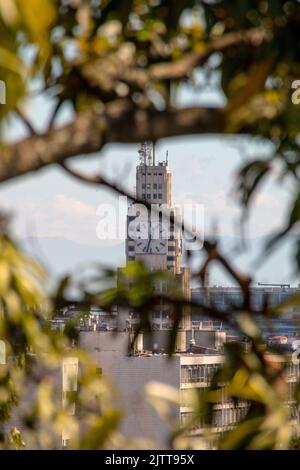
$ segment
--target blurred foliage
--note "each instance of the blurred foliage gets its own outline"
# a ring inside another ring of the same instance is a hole
[[[198,94],[197,72],[218,76],[224,97],[225,132],[246,134],[272,144],[272,155],[268,158],[257,157],[242,168],[237,179],[237,196],[247,213],[254,196],[276,164],[280,165],[281,177],[294,182],[295,192],[292,206],[286,208],[287,220],[284,230],[272,236],[267,248],[273,248],[288,233],[296,234],[295,267],[300,271],[300,243],[299,234],[300,210],[299,104],[292,103],[293,82],[300,78],[300,45],[299,41],[300,5],[298,1],[256,1],[130,0],[0,0],[0,79],[9,84],[5,105],[0,105],[0,119],[3,124],[15,112],[26,122],[23,111],[33,93],[46,93],[57,100],[51,124],[63,103],[71,103],[74,114],[87,109],[100,109],[119,99],[127,98],[135,108],[158,113],[175,107],[182,85],[187,84]],[[8,236],[7,217],[0,217],[0,337],[5,338],[7,353],[12,359],[10,366],[0,365],[0,402],[1,444],[3,448],[31,446],[52,448],[59,446],[57,438],[67,428],[76,448],[97,448],[139,445],[139,441],[127,442],[117,431],[121,416],[111,401],[111,385],[95,374],[95,368],[85,353],[76,348],[76,324],[69,323],[62,335],[49,329],[49,321],[55,308],[70,300],[68,289],[73,281],[69,276],[64,279],[55,295],[50,296],[44,271],[36,262],[23,255]],[[236,345],[226,345],[226,362],[214,379],[212,386],[203,396],[194,396],[195,418],[206,419],[205,437],[210,435],[210,422],[225,382],[227,395],[234,400],[247,400],[250,407],[238,426],[224,435],[218,444],[220,448],[275,449],[299,445],[292,439],[285,403],[287,396],[284,364],[289,359],[282,355],[282,366],[276,367],[270,363],[256,320],[249,293],[250,279],[235,270],[219,251],[216,242],[204,245],[206,261],[195,277],[201,280],[211,264],[219,263],[241,288],[244,296],[242,306],[232,305],[228,312],[193,304],[181,296],[175,280],[167,279],[165,273],[148,273],[138,264],[131,264],[121,273],[104,272],[105,279],[118,280],[117,286],[100,292],[99,278],[78,284],[84,313],[90,304],[101,306],[109,312],[116,306],[126,306],[141,313],[140,330],[150,329],[149,314],[154,305],[162,299],[169,302],[174,314],[174,327],[170,335],[169,353],[173,350],[182,310],[186,305],[229,323],[250,341],[251,350],[247,353]],[[55,402],[55,382],[51,375],[70,354],[81,359],[80,389],[65,409]],[[147,392],[156,409],[167,419],[172,417],[169,407],[177,401],[176,394],[153,383]],[[24,416],[24,437],[15,427],[5,428],[16,406],[21,409],[26,387],[33,382],[36,391]],[[175,429],[172,421],[172,445],[183,448],[198,445],[186,438],[186,429]],[[273,309],[267,302],[261,314],[266,318],[281,314],[286,304]],[[171,286],[165,294],[155,292],[155,284],[163,278]],[[79,433],[78,417],[69,413],[75,399],[79,408],[83,434]],[[101,396],[101,412],[91,404],[91,396]],[[299,297],[293,303],[299,306]]]
[[[289,449],[294,450],[299,450],[300,448],[300,441],[299,437],[293,437],[290,442],[290,446]]]
[[[112,0],[0,0],[0,29],[1,39],[0,62],[0,77],[7,85],[7,104],[0,106],[0,118],[8,119],[13,110],[24,117],[27,100],[34,92],[47,93],[56,100],[54,119],[61,106],[67,102],[72,104],[75,113],[87,109],[103,109],[108,103],[127,98],[135,108],[151,111],[160,111],[177,106],[177,93],[183,84],[187,84],[194,89],[195,94],[199,93],[198,72],[202,71],[206,77],[219,76],[225,99],[226,124],[224,132],[249,134],[271,141],[274,149],[269,160],[258,158],[241,170],[238,182],[238,194],[243,204],[248,206],[254,194],[272,170],[276,161],[281,165],[283,173],[293,179],[295,186],[299,185],[299,105],[292,102],[294,83],[300,76],[299,26],[300,10],[299,2],[278,0],[200,2],[196,0],[175,1],[153,0],[124,0],[120,3]],[[297,191],[289,210],[290,216],[284,234],[295,229],[299,220],[299,195]],[[299,247],[296,243],[295,264],[299,267]],[[208,51],[205,57],[197,61],[197,55]]]
[[[0,237],[0,338],[4,339],[6,348],[6,364],[0,365],[0,448],[39,448],[43,449],[62,448],[62,435],[67,432],[71,441],[70,446],[76,448],[94,448],[127,445],[125,440],[116,431],[122,415],[113,402],[115,394],[110,384],[97,373],[96,366],[89,355],[75,347],[68,330],[63,334],[50,328],[49,323],[52,317],[53,309],[46,288],[44,270],[34,261],[21,253],[19,249],[5,234]],[[69,392],[67,400],[63,399],[61,378],[63,362],[71,357],[78,359],[80,366],[77,391],[74,396]],[[75,416],[72,412],[72,404],[75,400],[79,414]],[[14,421],[21,427],[21,431],[14,426],[9,428]]]

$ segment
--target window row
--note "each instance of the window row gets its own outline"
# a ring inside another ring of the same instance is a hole
[[[206,365],[199,365],[183,366],[181,369],[181,379],[182,383],[191,382],[210,382],[219,368],[219,365],[215,364],[208,364]]]
[[[152,313],[152,318],[155,319],[161,319],[159,318],[167,319],[171,317],[171,313],[168,311],[159,312],[157,311]]]
[[[196,430],[204,426],[211,425],[214,427],[223,427],[232,425],[236,424],[243,419],[246,415],[247,411],[247,407],[233,407],[231,408],[226,408],[218,410],[214,410],[212,414],[211,421],[204,417],[199,418],[195,419],[192,413],[181,413],[181,424],[186,427],[190,430]]]
[[[142,199],[162,199],[162,195],[161,193],[157,194],[152,194],[154,195],[148,194],[146,195],[144,192],[142,195]]]
[[[174,246],[168,246],[168,251],[170,252],[174,252],[176,251],[176,247]],[[133,245],[129,245],[128,247],[128,251],[133,252],[134,252],[135,248],[135,246]]]
[[[171,262],[175,261],[175,256],[167,256],[167,262]],[[131,255],[133,254],[129,255],[128,259],[129,261],[133,261],[135,260],[135,256],[133,256]],[[134,251],[133,247],[129,247],[129,251],[132,252]]]
[[[151,188],[156,189],[162,189],[162,185],[160,182],[159,184],[155,183],[153,184],[142,184],[142,188],[145,189],[146,189],[150,190]]]

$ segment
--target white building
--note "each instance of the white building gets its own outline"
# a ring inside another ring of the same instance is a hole
[[[192,419],[193,413],[189,397],[191,390],[201,391],[208,387],[214,374],[223,362],[225,357],[221,354],[192,354],[183,352],[174,354],[171,359],[165,354],[155,354],[143,352],[143,339],[141,335],[135,350],[135,355],[128,356],[128,347],[130,340],[130,335],[126,333],[113,334],[102,332],[81,332],[81,347],[90,353],[101,372],[113,382],[119,395],[119,399],[116,404],[121,407],[125,414],[120,430],[126,437],[142,437],[150,440],[160,449],[169,449],[170,430],[167,422],[161,419],[154,409],[149,404],[145,395],[145,389],[149,382],[158,382],[164,385],[171,386],[180,392],[180,402],[172,407],[172,417],[176,426],[185,425]],[[245,403],[241,403],[237,406],[227,400],[224,393],[223,401],[217,405],[214,415],[214,433],[220,433],[234,425],[243,415],[248,407]],[[202,434],[205,423],[200,422],[193,425],[189,434],[196,437]],[[211,447],[215,444],[211,441],[203,441],[203,447]]]
[[[107,332],[84,332],[80,334],[81,346],[91,354],[97,366],[106,377],[110,378],[118,392],[119,398],[116,404],[121,407],[125,414],[120,430],[127,437],[142,437],[150,440],[160,449],[170,449],[170,429],[167,422],[159,417],[155,410],[150,406],[145,395],[145,389],[150,382],[158,382],[164,385],[173,387],[179,392],[180,398],[178,404],[172,407],[172,417],[174,426],[188,425],[189,430],[187,435],[192,438],[197,438],[197,446],[201,442],[201,448],[215,449],[217,438],[220,434],[233,428],[247,413],[248,405],[245,401],[241,400],[235,403],[226,395],[224,385],[220,384],[224,391],[220,402],[215,404],[213,410],[212,422],[209,426],[211,435],[209,439],[203,437],[203,432],[208,428],[208,424],[203,420],[194,420],[194,410],[192,406],[192,394],[196,391],[200,394],[208,388],[215,373],[224,361],[224,355],[220,353],[195,354],[183,352],[175,353],[171,359],[165,354],[153,354],[144,352],[144,340],[141,334],[135,348],[135,354],[128,356],[128,346],[130,342],[130,335],[124,332],[113,336]],[[299,407],[294,398],[295,387],[300,378],[300,365],[288,364],[286,370],[286,379],[288,383],[289,391],[287,402],[290,412],[290,422],[296,433],[300,423]],[[281,356],[270,355],[270,362],[282,362]]]

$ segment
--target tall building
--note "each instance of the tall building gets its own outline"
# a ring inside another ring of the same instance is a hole
[[[182,243],[180,231],[178,227],[174,222],[180,219],[180,213],[178,208],[172,206],[172,174],[168,164],[168,157],[163,161],[155,162],[154,146],[149,143],[143,143],[139,151],[139,163],[136,168],[136,198],[140,203],[135,203],[129,206],[127,224],[129,236],[126,243],[126,258],[127,262],[134,260],[140,260],[150,269],[163,270],[167,269],[175,273],[181,273],[182,269]],[[130,237],[130,232],[134,232],[135,236]],[[143,208],[141,203],[145,203]]]
[[[203,311],[193,312],[193,323],[188,309],[183,311],[183,318],[177,336],[171,362],[166,353],[169,339],[169,329],[172,325],[172,312],[169,304],[162,302],[152,311],[152,335],[145,331],[138,335],[132,347],[135,326],[139,321],[139,312],[118,306],[118,313],[107,317],[103,311],[91,311],[88,320],[80,324],[79,345],[92,356],[95,367],[117,387],[116,405],[126,412],[119,431],[127,438],[140,437],[152,442],[161,449],[168,449],[170,445],[170,428],[167,422],[160,417],[150,405],[145,395],[145,390],[149,390],[149,382],[160,382],[165,387],[173,387],[178,393],[178,399],[172,406],[173,425],[186,427],[185,437],[190,437],[190,447],[210,449],[216,448],[218,438],[244,418],[249,408],[249,403],[244,400],[234,400],[227,395],[227,383],[219,383],[221,391],[218,402],[213,405],[210,424],[204,416],[195,415],[195,398],[204,397],[213,380],[215,373],[226,360],[223,351],[224,343],[231,341],[239,342],[246,352],[250,345],[244,339],[234,336],[219,323],[203,316]],[[127,220],[128,236],[126,242],[126,262],[141,261],[149,270],[169,272],[177,281],[185,296],[189,298],[191,292],[189,270],[182,266],[182,238],[171,219],[178,218],[179,212],[172,204],[172,176],[167,159],[156,163],[153,145],[144,142],[139,151],[140,159],[136,169],[136,195],[139,202],[129,206]],[[269,359],[277,371],[283,360],[287,362],[286,374],[289,390],[286,404],[290,414],[290,422],[293,432],[298,436],[300,419],[299,406],[295,399],[295,391],[300,375],[300,364],[293,364],[288,354],[283,358],[274,354],[269,354]],[[215,305],[224,310],[234,303],[238,304],[243,299],[239,288],[210,287],[207,278],[205,285],[192,291],[192,300],[205,305]],[[78,386],[73,377],[81,372],[76,358],[70,357],[62,365],[62,395],[63,407],[67,402],[68,394],[76,392]],[[251,293],[258,309],[264,303],[265,290],[252,289]],[[286,289],[272,292],[274,302],[288,298]],[[155,287],[158,292],[167,293],[168,283],[160,280]],[[121,316],[123,323],[122,331],[112,334],[108,331],[103,331],[105,325],[119,330]],[[62,436],[63,446],[69,446],[70,434],[66,428]],[[165,213],[170,215],[170,223],[166,233],[163,225]],[[154,209],[154,217],[151,217],[151,204]],[[71,414],[77,411],[70,409]]]
[[[139,162],[136,168],[136,197],[138,201],[129,206],[127,220],[126,259],[127,263],[134,261],[141,261],[149,270],[158,271],[168,271],[174,275],[178,282],[178,286],[186,299],[190,299],[190,272],[188,268],[182,267],[182,242],[180,220],[180,210],[172,205],[172,174],[168,164],[168,154],[165,161],[155,161],[155,149],[151,143],[142,143],[139,152]],[[172,325],[172,314],[170,306],[162,302],[152,313],[152,324],[155,329],[169,329]],[[184,308],[182,314],[181,329],[190,329],[190,316],[188,308]],[[158,292],[166,293],[168,288],[166,282],[160,281],[156,287]],[[138,320],[138,312],[128,312],[131,327]]]

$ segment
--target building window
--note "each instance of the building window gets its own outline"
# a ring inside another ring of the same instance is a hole
[[[134,246],[128,246],[128,251],[134,251]]]
[[[153,194],[153,199],[157,199],[157,194]]]
[[[159,176],[162,176],[162,173],[158,173]]]
[[[151,199],[151,194],[147,194],[147,199]]]
[[[155,184],[157,183],[153,184],[153,189],[157,189],[157,184]]]
[[[141,175],[146,176],[146,173],[144,172],[141,173],[143,174]]]
[[[162,184],[158,184],[158,189],[162,189]]]
[[[162,199],[162,194],[160,192],[158,195],[158,199]]]
[[[147,184],[147,188],[148,190],[151,189],[151,184]]]
[[[130,261],[134,261],[135,259],[135,257],[133,256],[129,256],[128,259]]]
[[[143,190],[144,188],[145,190],[146,186],[143,182],[142,187]]]
[[[151,176],[151,173],[148,173],[148,176]]]
[[[157,172],[154,172],[153,175],[156,176],[157,176]]]
[[[152,318],[155,319],[160,319],[160,312],[156,312],[158,311],[152,313]]]
[[[175,246],[168,246],[168,251],[173,252],[175,252]]]
[[[142,199],[145,199],[146,198],[146,194],[144,192],[142,195]]]
[[[175,257],[173,256],[167,256],[167,261],[174,261],[175,259]]]

